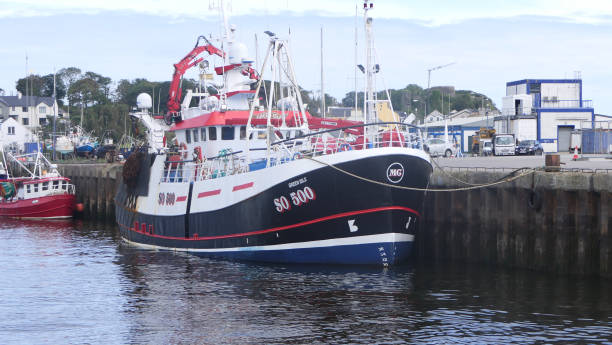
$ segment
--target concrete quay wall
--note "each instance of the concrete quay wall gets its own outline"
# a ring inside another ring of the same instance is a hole
[[[612,277],[612,174],[600,173],[547,172],[540,171],[512,182],[480,189],[452,192],[428,192],[425,199],[424,212],[416,239],[417,255],[422,259],[462,261],[538,270],[558,273]],[[436,169],[431,180],[430,188],[457,188],[467,186],[457,180],[477,184],[489,183],[506,176],[509,172],[473,171],[441,171]]]
[[[122,164],[61,164],[57,168],[63,176],[70,178],[76,189],[77,202],[83,203],[84,207],[83,217],[86,219],[106,220],[110,222],[114,222],[115,212],[114,198],[118,182],[121,178]]]

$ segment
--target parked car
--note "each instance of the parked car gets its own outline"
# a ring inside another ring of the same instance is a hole
[[[432,156],[441,156],[450,157],[457,154],[457,149],[454,144],[450,142],[446,142],[442,139],[438,138],[430,138],[426,140],[424,149]]]
[[[492,152],[493,144],[491,139],[490,139],[484,139],[481,141],[482,145],[482,155],[485,156],[490,156],[494,153]]]
[[[521,140],[515,150],[516,155],[542,155],[543,153],[543,148],[540,143],[536,140]]]

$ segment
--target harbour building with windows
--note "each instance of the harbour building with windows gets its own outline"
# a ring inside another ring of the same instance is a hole
[[[495,118],[495,129],[497,133],[513,133],[518,140],[538,139],[546,152],[567,152],[570,147],[571,132],[595,121],[595,115],[592,101],[583,98],[582,78],[572,79],[526,79],[508,82],[506,86],[506,95],[503,99],[502,114]]]

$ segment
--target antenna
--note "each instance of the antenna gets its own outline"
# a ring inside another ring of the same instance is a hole
[[[323,29],[321,26],[321,114],[324,119],[325,117],[325,99],[324,84],[324,80],[323,59]]]

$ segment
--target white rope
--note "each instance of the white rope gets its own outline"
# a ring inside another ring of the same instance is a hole
[[[495,182],[458,188],[444,189],[439,189],[423,188],[400,186],[374,180],[363,177],[344,170],[332,164],[321,161],[311,157],[304,157],[320,164],[328,166],[340,172],[355,178],[371,183],[387,187],[405,190],[418,191],[443,192],[449,192],[473,190],[481,188],[484,188],[511,182],[518,179],[535,173],[535,169],[526,168],[527,172],[514,176],[510,176]]]

